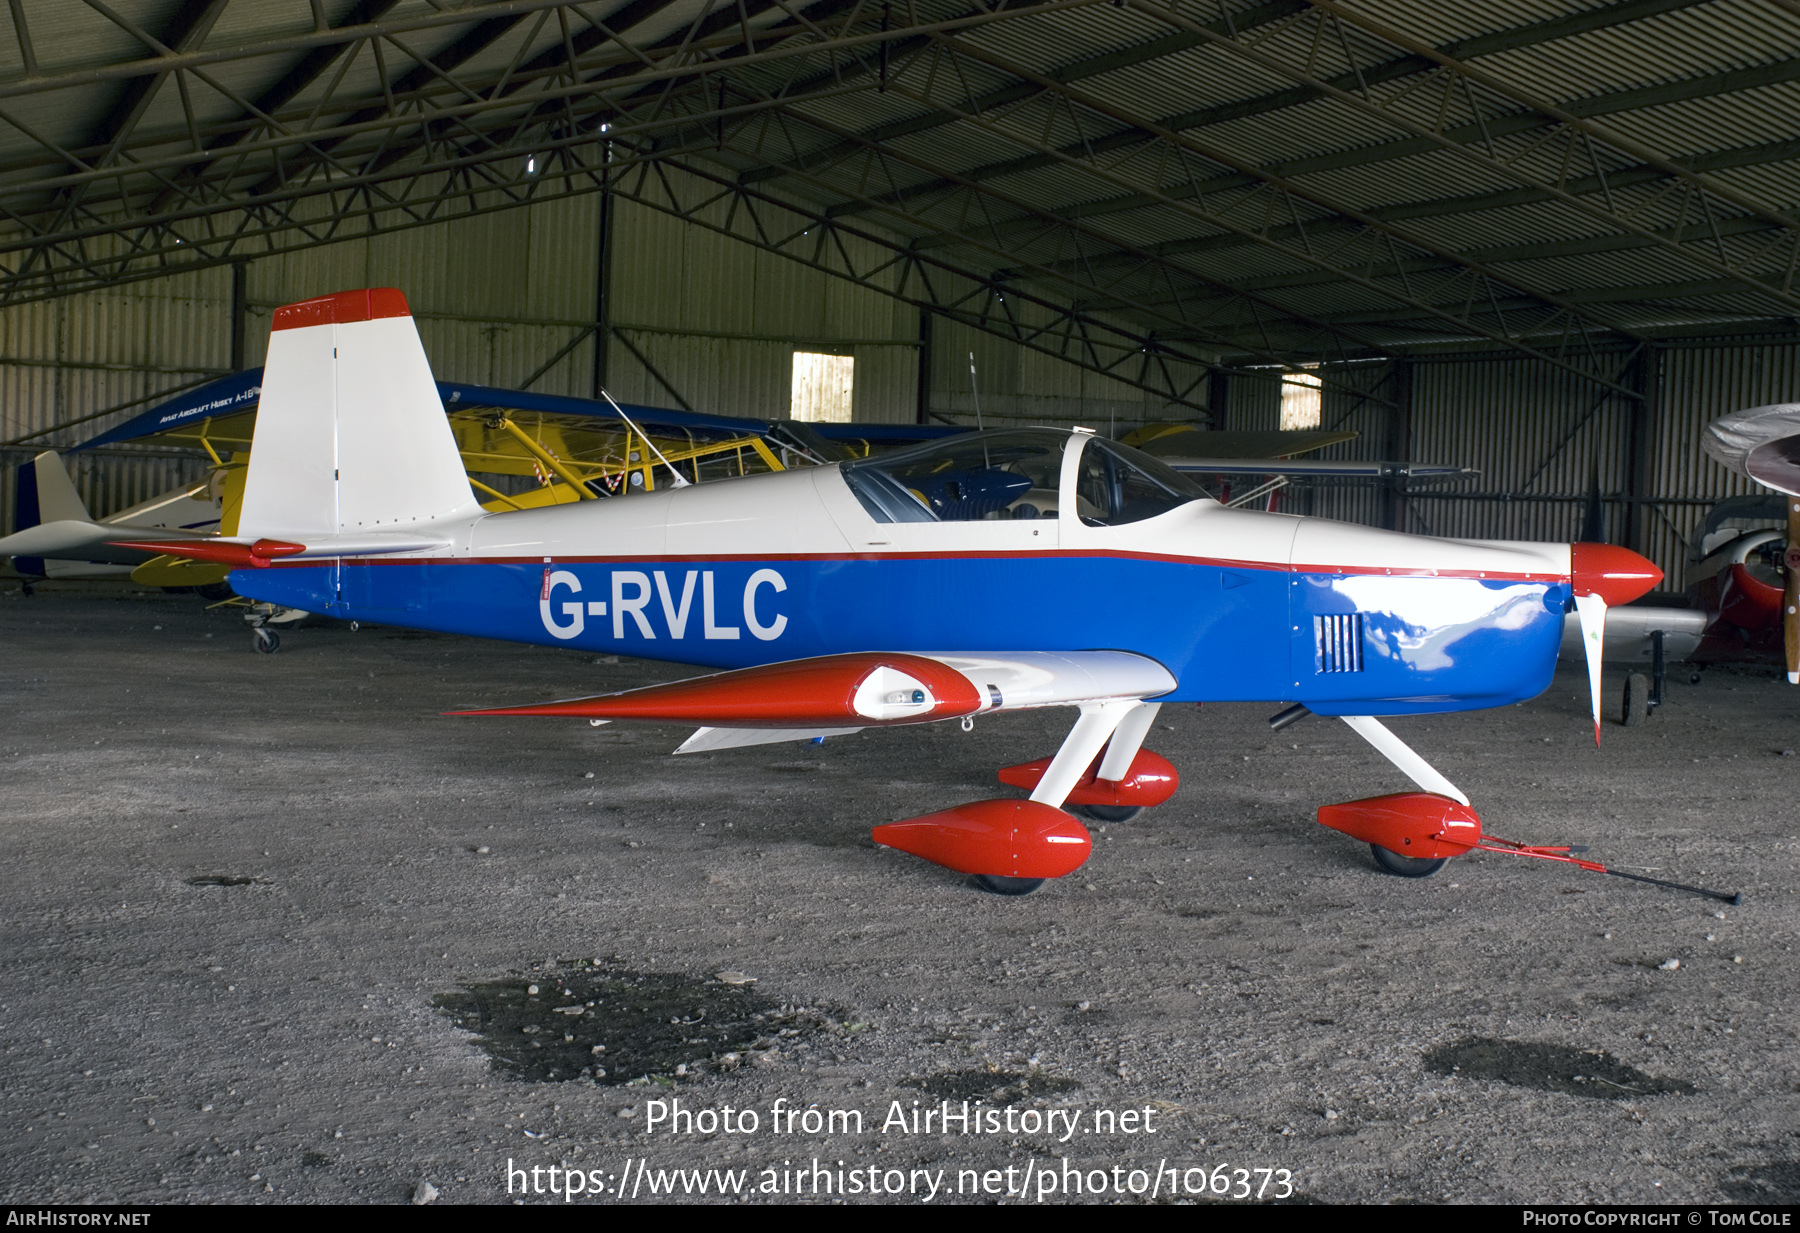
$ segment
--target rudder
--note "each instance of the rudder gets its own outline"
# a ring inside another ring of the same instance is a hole
[[[289,538],[408,530],[433,521],[480,514],[403,292],[390,287],[342,292],[275,310],[238,534],[249,537]]]

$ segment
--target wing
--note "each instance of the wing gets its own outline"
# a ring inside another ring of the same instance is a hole
[[[859,652],[777,663],[610,694],[452,714],[558,716],[696,724],[702,728],[678,752],[808,738],[1001,711],[1152,698],[1175,689],[1175,677],[1155,659],[1123,651],[885,653]]]
[[[1162,455],[1160,460],[1175,470],[1190,474],[1291,476],[1296,477],[1333,477],[1441,479],[1467,479],[1480,473],[1475,469],[1450,465],[1388,462],[1369,460],[1302,460],[1278,458],[1233,458]]]

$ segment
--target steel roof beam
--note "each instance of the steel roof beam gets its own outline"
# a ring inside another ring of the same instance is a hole
[[[713,197],[680,210],[665,178],[649,175],[657,159],[639,163],[638,188],[620,181],[618,163],[604,164],[596,156],[599,143],[588,141],[589,164],[576,171],[577,158],[561,176],[530,179],[519,176],[515,159],[512,178],[494,177],[472,185],[454,177],[415,177],[420,195],[401,194],[413,211],[393,231],[507,209],[530,200],[593,193],[608,179],[614,192],[890,295],[897,292],[880,284],[886,271],[902,267],[916,283],[905,300],[1197,410],[1204,408],[1191,397],[1206,375],[1209,359],[1117,322],[1071,313],[1066,305],[943,260],[913,256],[897,241],[825,219],[822,215],[725,182],[694,167],[683,170],[719,187]],[[339,238],[341,229],[395,208],[360,197],[341,206],[330,219],[289,221],[260,233],[248,226],[212,245],[172,249],[166,239],[147,255],[181,259],[180,269],[197,269],[241,259],[255,240],[254,255],[298,251]],[[788,234],[772,233],[762,220],[749,230],[706,217],[707,206],[725,195],[761,210],[778,210],[802,222]],[[856,268],[840,243],[820,252],[826,235],[848,235],[881,247],[888,254],[871,269]],[[80,289],[67,286],[14,289],[0,298],[13,304]],[[1009,298],[1041,308],[1044,317],[1028,323],[994,310]],[[169,266],[159,263],[104,280],[111,284],[167,274]],[[820,231],[811,257],[795,250],[807,229]],[[503,197],[498,203],[478,205],[472,188]],[[1175,381],[1168,365],[1193,369],[1192,380]],[[547,191],[551,181],[560,181],[564,192]],[[667,191],[659,201],[655,189],[659,182]]]
[[[1595,117],[1657,105],[1693,100],[1800,80],[1800,59],[1663,84],[1650,90],[1627,90],[1592,96],[1564,104],[1572,113]],[[1374,145],[1269,163],[1268,171],[1289,178],[1349,168],[1378,166],[1438,150],[1438,142],[1420,138],[1406,138]],[[1548,130],[1552,125],[1537,113],[1522,112],[1447,131],[1446,135],[1459,142],[1501,138]],[[1738,162],[1729,151],[1689,158],[1686,165],[1699,172],[1793,158],[1791,143],[1770,143],[1744,149],[1748,157]],[[1462,197],[1371,208],[1371,216],[1397,219],[1467,211]],[[1140,209],[1149,203],[1140,195],[1128,194],[1063,207],[1070,216],[1089,217]],[[1183,196],[1228,191],[1254,182],[1250,176],[1227,175],[1172,190]],[[1608,183],[1636,185],[1666,175],[1659,169],[1640,166],[1609,174]],[[1551,200],[1541,189],[1514,189],[1515,202]],[[1572,182],[1572,191],[1588,192],[1600,185],[1596,177],[1582,177]],[[1657,102],[1645,102],[1643,95],[1656,94]],[[926,236],[920,243],[929,247],[935,240]]]
[[[1163,58],[1204,44],[1198,36],[1177,32],[1135,46],[1090,56],[1049,72],[1057,81],[1072,82]],[[909,118],[884,123],[857,133],[856,141],[832,144],[806,155],[803,166],[818,161],[830,162],[859,148],[858,143],[883,143],[956,123],[957,116],[929,109]],[[1225,29],[1251,30],[1305,10],[1305,0],[1270,0],[1262,5],[1212,24]],[[973,102],[977,110],[999,107],[1028,98],[1037,92],[1036,86],[1021,83],[986,92]],[[740,174],[745,183],[757,183],[777,178],[784,173],[775,168],[757,168]],[[907,44],[905,52],[922,50],[929,42],[922,37]],[[1692,3],[1696,0],[1659,0],[1664,3]],[[981,174],[966,173],[965,179],[981,179]]]
[[[1612,234],[1466,249],[1462,255],[1485,266],[1637,250],[1649,247],[1652,242],[1638,236]],[[1370,216],[1387,221],[1396,212],[1402,217],[1466,214],[1539,202],[1543,198],[1533,190],[1521,189],[1373,211]],[[1710,167],[1755,165],[1800,156],[1800,139],[1724,151],[1700,159]],[[1229,285],[1249,291],[1332,284],[1337,276],[1322,271],[1305,270],[1228,280]],[[1146,250],[1161,256],[1171,257],[1241,248],[1247,243],[1239,236],[1227,234],[1147,245]],[[1377,278],[1427,272],[1442,265],[1425,259],[1367,267],[1363,272]],[[1771,230],[1760,219],[1740,218],[1720,220],[1715,229],[1724,239]],[[1336,219],[1311,223],[1307,230],[1316,237],[1334,230],[1351,230],[1353,225]],[[1598,191],[1597,182],[1572,181],[1572,190]],[[1293,239],[1298,233],[1292,228],[1273,228],[1271,234]],[[1613,176],[1611,182],[1637,183],[1633,176]],[[1576,292],[1566,289],[1559,294],[1572,301]],[[1661,176],[1655,169],[1642,169],[1645,175]]]
[[[1341,330],[1319,330],[1315,321],[1289,308],[1278,309],[1284,326],[1315,329],[1314,349],[1298,355],[1269,351],[1266,358],[1276,362],[1292,364],[1319,359],[1318,345],[1330,343],[1340,359],[1361,358],[1374,350],[1369,340]],[[1170,265],[1147,255],[1137,265],[1159,281],[1190,283],[1226,293],[1220,304],[1236,298],[1244,309],[1260,319],[1271,307],[1254,296],[1243,296],[1222,283],[1182,267]],[[867,177],[890,183],[895,177],[887,167],[895,162],[904,166],[922,166],[921,162],[840,131],[837,135],[861,146],[865,159],[875,161],[879,169]],[[1076,248],[1096,238],[1109,248],[1114,242],[1110,237],[1094,236],[1046,211],[1040,221],[1067,246]],[[991,186],[961,185],[974,205],[984,208],[990,200],[1013,210],[1030,208],[1025,202],[1000,196]],[[1078,259],[1060,262],[1054,280],[1077,285],[1094,285]],[[1190,314],[1180,314],[1155,323],[1196,331],[1195,338],[1205,339],[1204,323]],[[833,132],[829,125],[814,116],[784,112],[769,122],[773,124],[786,120]],[[1006,279],[1042,277],[1049,267],[1038,265],[1006,270]],[[901,206],[889,205],[880,208],[903,222],[916,222]],[[996,248],[985,248],[983,254],[1002,260],[1017,257]],[[789,174],[814,179],[813,173],[796,166],[787,168]],[[773,140],[764,134],[755,143],[765,151]],[[1182,293],[1159,300],[1161,304],[1179,304]],[[834,185],[820,181],[819,187],[835,191]]]
[[[271,86],[256,96],[253,107],[223,125],[208,125],[206,131],[206,148],[209,152],[220,153],[231,149],[250,135],[260,123],[258,115],[275,115],[326,74],[347,49],[339,44],[313,48]],[[358,0],[341,24],[361,25],[380,20],[399,0]],[[209,161],[186,166],[177,182],[185,188],[216,163]],[[166,208],[173,193],[166,190],[150,207],[151,214]]]
[[[137,77],[126,83],[109,113],[76,149],[100,153],[101,160],[116,155],[119,144],[129,136],[167,76]],[[228,0],[187,0],[162,30],[159,41],[175,51],[185,51],[202,43]]]
[[[1717,279],[1669,283],[1652,283],[1585,288],[1566,293],[1576,303],[1649,305],[1658,301],[1743,296],[1743,288],[1733,280]],[[1422,330],[1442,334],[1441,325],[1432,314],[1413,309],[1382,309],[1317,314],[1319,320],[1344,327],[1419,322]],[[1074,306],[1077,311],[1114,312],[1136,305],[1132,302],[1103,300],[1077,301]],[[1771,320],[1736,310],[1719,309],[1742,321]],[[1521,298],[1501,306],[1526,310],[1532,306],[1529,300]],[[1647,335],[1659,328],[1652,324],[1641,324],[1633,328]],[[1405,342],[1385,338],[1384,345],[1403,349]],[[1690,312],[1697,311],[1686,306],[1662,311]],[[1440,305],[1440,311],[1455,309],[1455,304]],[[1791,318],[1774,318],[1791,323]],[[1145,307],[1159,306],[1150,301]]]
[[[476,8],[449,8],[424,16],[370,21],[363,24],[321,28],[302,35],[283,35],[185,52],[176,52],[55,73],[0,79],[0,99],[90,86],[97,83],[206,67],[289,52],[350,45],[372,39],[396,40],[408,34],[467,26],[471,21],[526,15],[562,8],[579,10],[582,0],[493,0]],[[921,32],[964,29],[1038,13],[1099,6],[1107,0],[996,0],[977,10],[949,18],[917,21],[885,31],[875,30],[813,41],[757,54],[761,60],[787,60],[829,47],[869,46],[911,37]],[[722,40],[698,41],[684,50],[699,55],[739,41],[734,36]],[[634,50],[618,55],[612,63],[643,62],[643,54]],[[809,33],[805,20],[796,15],[789,34]],[[661,75],[673,77],[686,76],[693,70],[670,66]]]
[[[993,279],[941,259],[911,253],[901,241],[825,217],[822,211],[776,198],[721,174],[688,164],[673,164],[689,176],[712,185],[713,191],[685,204],[665,177],[649,175],[647,166],[634,177],[615,179],[611,191],[625,198],[932,312],[1201,412],[1206,407],[1192,398],[1213,367],[1210,357],[1165,344],[1152,332],[1135,331],[1123,323],[1072,313],[1067,304]],[[851,236],[884,254],[860,269],[838,236]],[[1047,315],[1027,323],[1005,307],[1009,295]],[[1184,385],[1168,369],[1170,363],[1194,370]],[[770,212],[790,216],[796,223],[768,218]],[[717,205],[730,201],[721,222]]]
[[[1690,7],[1710,0],[1623,0],[1614,4],[1586,12],[1473,37],[1447,45],[1445,50],[1463,56],[1491,55],[1627,23],[1675,9]],[[1271,114],[1326,97],[1323,90],[1306,84],[1254,97],[1188,111],[1154,120],[1155,128],[1177,132]],[[1436,66],[1428,58],[1408,54],[1331,79],[1331,84],[1344,88],[1385,83],[1428,72]],[[1083,142],[1082,149],[1092,155],[1111,153],[1155,140],[1149,131],[1133,126]],[[1039,154],[984,165],[961,173],[966,178],[978,180],[1025,172],[1053,165],[1055,161]],[[967,104],[973,110],[985,110],[1030,96],[1036,89],[1024,84],[987,94]],[[1252,27],[1220,20],[1203,24],[1208,31],[1227,37],[1240,36]],[[1170,51],[1210,45],[1211,40],[1191,31],[1185,41]],[[1083,77],[1065,68],[1045,75],[1065,84]],[[1281,12],[1265,18],[1261,25],[1287,15]],[[937,122],[948,122],[952,117],[939,113]]]
[[[1340,89],[1317,77],[1312,67],[1288,63],[1281,56],[1205,30],[1209,38],[1242,59],[1328,93],[1335,102],[1385,122],[1481,168],[1550,194],[1555,200],[1619,230],[1643,236],[1698,271],[1731,278],[1784,308],[1800,308],[1800,297],[1789,276],[1772,285],[1751,274],[1746,263],[1792,269],[1800,257],[1800,223],[1588,119],[1568,111],[1326,0],[1310,0],[1317,45],[1356,64],[1354,45],[1374,40],[1435,60],[1439,66],[1425,81],[1439,105],[1439,128],[1429,127],[1399,112],[1365,88]],[[1608,193],[1604,203],[1570,193],[1561,185],[1571,167],[1603,176],[1637,163],[1658,167],[1681,192],[1675,233],[1696,239],[1667,239],[1636,216],[1657,212],[1666,187],[1650,186],[1634,194]],[[1493,137],[1459,142],[1444,127],[1479,125],[1522,106],[1550,120],[1554,150],[1542,139],[1522,149],[1502,145]],[[1712,232],[1715,221],[1741,213],[1758,216],[1778,230],[1789,255],[1769,254],[1762,244],[1733,255]],[[1133,8],[1183,29],[1206,30],[1182,14],[1142,0],[1128,0]],[[1563,173],[1548,170],[1559,152]]]
[[[1340,279],[1432,313],[1441,313],[1430,290],[1375,282],[1358,272],[1365,264],[1396,259],[1395,244],[1436,257],[1470,309],[1448,318],[1460,329],[1479,337],[1513,346],[1590,379],[1594,374],[1556,354],[1547,354],[1518,340],[1497,303],[1522,291],[1565,320],[1565,337],[1592,352],[1594,331],[1630,333],[1617,323],[1585,314],[1559,298],[1497,278],[1474,263],[1364,216],[1318,199],[1317,195],[1220,151],[1202,145],[1189,135],[1155,132],[1166,150],[1149,170],[1169,182],[1197,177],[1196,157],[1211,165],[1233,168],[1262,180],[1255,198],[1236,198],[1224,204],[1228,214],[1133,181],[1114,168],[1053,148],[1021,131],[1027,124],[1003,124],[988,117],[959,112],[964,121],[1100,179],[1156,197],[1157,203],[1281,253],[1300,265],[1331,271]],[[1063,119],[1078,131],[1081,125],[1075,111],[1135,122],[1117,107],[1044,78],[997,55],[943,34],[935,39],[949,51],[1038,83],[1071,114]],[[1290,220],[1303,231],[1318,206],[1359,220],[1366,243],[1355,253],[1342,237],[1331,237],[1327,247],[1316,246],[1307,238],[1289,242],[1268,234],[1276,219]],[[1040,132],[1048,119],[1032,115],[1028,127]],[[944,100],[920,99],[952,111],[960,110]],[[947,75],[926,73],[927,88]]]
[[[587,23],[584,28],[567,32],[566,40],[543,51],[531,59],[516,61],[497,84],[476,92],[492,102],[510,102],[517,93],[549,74],[567,74],[572,85],[579,79],[579,59],[610,42],[625,45],[624,34],[672,6],[677,0],[633,0],[601,24]],[[458,122],[454,120],[434,120],[424,127],[416,141],[396,143],[383,149],[364,167],[365,171],[378,171],[451,134]],[[652,45],[652,49],[678,49],[692,41],[691,36],[677,35]],[[566,94],[556,101],[539,103],[532,116],[546,108],[569,107],[575,100]],[[691,31],[704,37],[738,22],[734,10],[726,21],[717,23],[713,29]],[[609,70],[614,77],[627,74],[625,65]],[[504,145],[508,136],[504,132],[492,140]],[[771,7],[767,0],[759,0],[758,12]],[[378,107],[371,109],[381,115],[385,109]],[[508,126],[515,131],[521,124]]]
[[[868,47],[919,32],[966,28],[1099,4],[1104,0],[1023,0],[974,12],[884,32],[854,29],[849,22],[839,34],[818,34],[816,26],[793,20],[764,30],[756,37],[780,44],[733,56],[732,67],[759,66],[771,67]],[[631,70],[606,83],[619,90],[708,79],[719,71],[713,53],[738,49],[743,35],[732,33],[693,40],[686,46],[658,50],[655,55],[617,39],[620,49],[581,66],[585,69],[608,66]],[[470,97],[506,83],[505,73],[465,82],[443,73],[437,87],[394,99],[395,106],[415,102],[438,112],[433,118],[449,118],[508,107],[529,108],[533,101],[502,97],[470,102]],[[301,145],[339,125],[332,118],[319,116],[317,103],[312,110],[299,110],[289,117],[257,116],[265,131],[288,134],[290,145]],[[75,160],[70,153],[11,116],[0,116],[43,145],[48,155],[35,164],[61,166]],[[483,6],[482,13],[547,10],[566,4],[581,13],[574,0],[514,0]],[[591,96],[593,86],[580,82],[536,88],[535,102]],[[415,128],[422,122],[419,114],[394,114],[391,110],[376,124],[390,128]],[[380,22],[345,29],[368,33],[370,39],[392,35]],[[545,75],[568,77],[560,50]],[[170,134],[143,137],[145,143],[168,145]],[[331,112],[366,106],[367,99],[348,101]],[[327,46],[341,46],[343,31],[332,31]],[[163,61],[184,66],[192,58],[173,55]],[[31,191],[32,183],[10,185],[12,193]],[[447,94],[459,101],[445,105],[436,96]],[[317,35],[301,42],[309,46],[325,36]],[[15,161],[14,170],[33,165]],[[255,112],[255,106],[245,101],[245,111]],[[198,155],[173,161],[199,161]],[[254,45],[256,55],[267,49]],[[219,58],[209,53],[207,64]],[[444,23],[425,23],[433,29]]]

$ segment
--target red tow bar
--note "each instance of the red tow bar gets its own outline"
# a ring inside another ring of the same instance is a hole
[[[1351,837],[1406,857],[1433,859],[1456,857],[1475,850],[1568,863],[1586,870],[1683,891],[1738,906],[1743,902],[1742,892],[1726,893],[1612,869],[1575,854],[1587,851],[1584,847],[1531,845],[1486,835],[1474,809],[1437,794],[1416,792],[1396,794],[1319,807],[1318,821]]]

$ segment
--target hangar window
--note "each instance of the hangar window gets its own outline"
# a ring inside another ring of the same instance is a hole
[[[1280,412],[1280,429],[1285,431],[1318,429],[1321,424],[1321,381],[1318,375],[1306,369],[1286,371],[1282,378]]]
[[[850,356],[796,351],[793,357],[790,419],[817,422],[850,422],[852,418],[852,399],[854,358]]]

